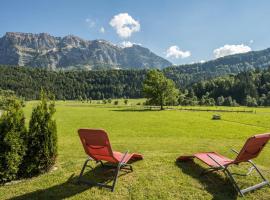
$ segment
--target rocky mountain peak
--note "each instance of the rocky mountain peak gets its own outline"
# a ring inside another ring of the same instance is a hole
[[[68,35],[64,37],[55,37],[45,33],[34,34],[30,33],[8,32],[0,40],[0,64],[27,66],[38,67],[43,67],[51,69],[64,68],[70,68],[74,69],[79,68],[91,69],[118,68],[128,69],[131,68],[135,69],[150,68],[163,68],[171,65],[171,63],[163,58],[159,57],[148,49],[135,44],[129,48],[122,48],[105,40],[97,40],[89,41],[73,35]]]

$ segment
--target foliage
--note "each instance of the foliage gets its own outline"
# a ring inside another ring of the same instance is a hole
[[[257,69],[266,69],[270,64],[270,48],[260,51],[250,52],[243,54],[237,54],[219,58],[215,60],[211,60],[207,62],[182,65],[169,67],[163,70],[164,74],[169,78],[175,81],[176,85],[179,87],[186,87],[198,82],[232,74],[235,75],[245,71],[253,71]]]
[[[128,103],[128,99],[124,99],[124,104],[127,105]]]
[[[142,90],[142,84],[147,70],[122,70],[78,71],[53,71],[37,68],[18,67],[6,66],[0,66],[0,88],[5,89],[10,89],[15,91],[16,95],[24,97],[29,100],[38,99],[40,88],[42,88],[46,91],[49,91],[55,94],[55,98],[61,100],[78,100],[83,101],[89,98],[99,100],[111,98],[121,98],[125,97],[130,98],[137,98],[142,97],[141,88]]]
[[[25,119],[22,107],[21,101],[15,98],[9,98],[10,101],[4,106],[5,110],[0,119],[0,182],[5,182],[13,180],[17,178],[19,169],[26,151],[26,145],[25,140],[26,134]]]
[[[147,102],[151,105],[158,105],[162,108],[160,109],[163,110],[163,106],[166,105],[175,105],[179,94],[179,90],[175,88],[175,83],[171,80],[166,78],[163,74],[163,73],[156,70],[153,70],[149,71],[144,82],[143,89],[144,94],[147,99]]]
[[[54,101],[49,101],[48,96],[43,90],[41,93],[41,102],[37,106],[33,108],[32,114],[29,125],[29,131],[27,140],[27,144],[28,148],[25,156],[23,164],[22,173],[26,176],[31,176],[46,172],[54,165],[56,161],[57,151],[57,138],[56,121],[52,118],[55,111],[55,106]]]
[[[4,90],[0,89],[0,109],[4,110],[8,109],[9,105],[14,105],[18,103],[20,103],[23,107],[24,105],[24,101],[16,96],[14,92],[15,91],[8,90]]]
[[[194,90],[195,94],[198,98],[202,98],[206,94],[217,101],[217,105],[224,105],[229,106],[233,105],[234,106],[238,104],[242,105],[253,106],[261,105],[262,106],[270,106],[269,100],[270,84],[270,68],[262,71],[258,70],[254,71],[242,72],[235,76],[229,76],[221,77],[214,79],[206,81],[202,81],[197,83],[192,86],[193,91]]]
[[[22,67],[0,66],[0,87],[4,89],[10,89],[14,91],[16,95],[21,96],[27,99],[38,99],[38,92],[42,86],[47,91],[51,91],[56,95],[56,99],[67,100],[73,100],[78,99],[82,101],[87,101],[87,99],[108,99],[117,98],[142,98],[143,82],[149,70],[115,70],[93,71],[58,71],[58,72],[32,68]],[[256,99],[258,106],[269,106],[270,78],[270,69],[260,70],[253,70],[255,67],[245,68],[241,67],[234,71],[232,67],[226,65],[229,70],[216,71],[216,75],[213,75],[215,67],[209,63],[205,64],[210,67],[209,69],[201,66],[201,64],[196,64],[197,68],[192,65],[188,68],[183,67],[173,67],[167,68],[161,71],[166,77],[171,79],[175,82],[178,89],[182,91],[177,102],[181,105],[208,105],[213,104],[213,98],[217,105],[221,105],[217,98],[225,98],[231,96],[233,104],[246,105],[246,98],[249,96]],[[236,75],[229,75],[223,76],[226,72],[234,74],[242,72]],[[211,80],[210,77],[222,76]],[[209,94],[208,99],[205,99],[207,91]],[[249,69],[252,71],[244,71]]]

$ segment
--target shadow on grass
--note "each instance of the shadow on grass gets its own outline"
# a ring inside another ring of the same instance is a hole
[[[83,182],[88,181],[90,181],[88,180],[105,184],[113,184],[110,182],[114,179],[115,168],[109,167],[103,167],[99,164],[97,167],[92,170],[90,170],[86,169],[84,174],[82,178],[82,183],[78,183],[78,178],[79,178],[78,174],[76,177],[73,173],[67,181],[61,184],[57,185],[44,189],[38,190],[33,192],[10,198],[10,200],[27,200],[31,199],[31,200],[35,199],[39,200],[48,199],[52,199],[57,200],[69,198],[75,195],[83,192],[94,187],[96,187],[101,188],[101,187],[88,183],[88,184]],[[118,177],[120,177],[130,172],[122,170],[121,171]],[[106,190],[111,193],[110,189],[103,188],[101,189]]]
[[[198,164],[192,161],[188,161],[186,162],[176,162],[176,164],[182,171],[184,173],[190,176],[195,179],[199,180],[200,182],[207,191],[213,196],[212,200],[229,200],[227,199],[233,200],[237,199],[238,195],[237,193],[230,182],[219,174],[214,172],[215,173],[210,173],[206,175],[202,176],[201,173],[204,169]]]

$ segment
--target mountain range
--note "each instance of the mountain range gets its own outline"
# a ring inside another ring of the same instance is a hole
[[[0,40],[0,64],[11,65],[37,67],[41,67],[54,70],[59,68],[63,69],[144,69],[155,68],[162,69],[173,64],[163,58],[158,56],[152,52],[150,50],[139,45],[134,45],[124,48],[104,40],[93,40],[91,41],[82,39],[76,36],[70,35],[63,37],[55,37],[45,33],[35,34],[29,33],[7,32]]]
[[[253,51],[246,53],[231,55],[202,63],[198,63],[174,66],[170,62],[163,58],[158,56],[146,48],[135,44],[130,47],[125,48],[114,44],[104,40],[85,40],[75,36],[71,35],[63,37],[55,37],[45,33],[36,34],[30,33],[7,32],[0,40],[0,65],[6,65],[25,66],[43,68],[55,70],[60,69],[92,69],[96,70],[103,69],[148,69],[152,68],[163,69],[166,75],[176,81],[180,85],[190,84],[198,81],[228,74],[236,74],[242,71],[258,68],[266,68],[270,66],[270,48],[258,51]]]

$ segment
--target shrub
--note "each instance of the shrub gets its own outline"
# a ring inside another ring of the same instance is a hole
[[[128,103],[128,99],[124,99],[124,104],[127,105]]]
[[[223,105],[226,106],[231,106],[233,103],[232,97],[230,95],[228,98],[227,96],[224,100]]]
[[[217,98],[217,104],[218,106],[222,106],[223,105],[225,100],[223,96],[221,96]]]
[[[54,101],[49,101],[48,97],[42,90],[41,95],[41,102],[33,109],[32,114],[29,125],[29,131],[28,135],[27,144],[28,148],[22,166],[22,170],[23,175],[28,177],[42,173],[47,171],[55,164],[57,153],[57,137],[56,122],[51,118],[55,112],[55,106]]]
[[[247,97],[245,99],[245,105],[249,107],[257,107],[258,105],[256,98],[250,97],[252,96],[247,95]]]
[[[119,103],[117,99],[115,102],[114,100],[114,105],[119,105],[117,104]]]
[[[25,155],[26,147],[25,138],[26,134],[25,119],[24,114],[22,109],[22,105],[20,101],[14,98],[13,101],[10,101],[9,105],[6,105],[6,110],[2,115],[0,119],[0,182],[5,182],[13,180],[17,178],[18,172],[24,156]]]
[[[111,103],[112,101],[110,97],[108,100],[108,103]]]

